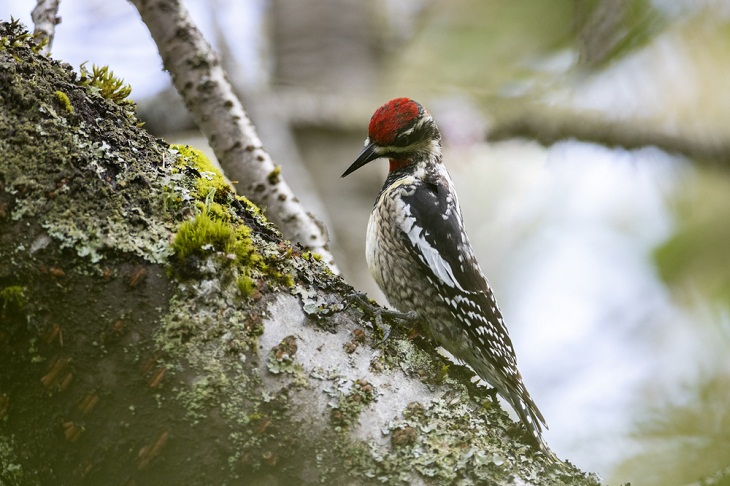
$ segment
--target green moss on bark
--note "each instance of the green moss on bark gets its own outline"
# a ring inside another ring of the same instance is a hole
[[[62,91],[58,90],[54,92],[56,98],[61,105],[67,113],[73,113],[74,109],[67,95]]]
[[[26,304],[27,300],[24,287],[15,285],[17,286],[9,286],[0,290],[0,301],[2,304],[3,313],[9,309],[20,309]]]
[[[108,66],[99,66],[93,65],[91,72],[87,71],[83,63],[80,68],[81,74],[80,84],[90,89],[93,93],[98,94],[104,98],[122,106],[126,105],[134,107],[134,102],[128,98],[133,89],[121,79],[116,77]]]

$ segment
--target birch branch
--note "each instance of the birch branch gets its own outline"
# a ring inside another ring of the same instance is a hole
[[[284,236],[321,255],[333,271],[337,271],[329,246],[325,227],[303,208],[265,150],[251,121],[227,78],[219,58],[194,23],[180,0],[132,0],[156,43],[165,68],[171,74],[173,82],[201,131],[207,138],[227,177],[234,182],[237,191],[265,209],[267,217],[280,228]]]
[[[31,14],[32,19],[34,23],[34,34],[37,34],[41,40],[46,39],[47,43],[43,47],[39,53],[46,55],[50,54],[51,48],[55,33],[55,26],[61,22],[61,17],[57,16],[60,0],[37,0],[37,4]]]

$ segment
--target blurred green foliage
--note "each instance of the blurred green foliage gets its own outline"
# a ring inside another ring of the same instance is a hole
[[[661,402],[653,405],[643,419],[637,420],[634,438],[642,448],[641,452],[621,465],[616,474],[629,473],[642,478],[642,483],[651,485],[686,484],[716,472],[714,477],[698,484],[717,485],[730,485],[730,374],[730,329],[727,316],[730,309],[730,174],[724,168],[703,166],[694,168],[691,177],[684,178],[678,188],[674,204],[677,226],[672,236],[655,250],[654,258],[661,277],[671,289],[675,299],[689,309],[709,308],[715,312],[701,312],[692,320],[702,353],[697,359],[711,364],[688,363],[688,367],[700,367],[701,372],[676,395],[683,397],[683,403]]]
[[[691,179],[683,181],[674,204],[675,208],[677,227],[672,237],[656,249],[654,257],[658,269],[663,280],[676,290],[675,295],[686,304],[694,303],[686,299],[701,295],[709,298],[720,304],[730,307],[730,175],[727,171],[714,168],[698,168]]]
[[[683,395],[697,398],[681,404],[669,403],[657,403],[648,413],[644,420],[640,421],[632,436],[641,447],[642,451],[620,466],[615,476],[641,478],[637,483],[648,486],[697,484],[698,479],[720,472],[720,476],[715,482],[699,484],[730,485],[730,475],[721,473],[728,465],[730,449],[730,375],[710,373],[700,377],[688,386]]]
[[[422,95],[449,90],[460,90],[486,100],[496,96],[520,95],[540,83],[543,74],[548,81],[554,77],[553,59],[561,54],[569,54],[569,64],[576,65],[579,58],[592,60],[583,66],[596,67],[617,59],[650,41],[664,26],[663,18],[648,0],[615,1],[537,0],[522,0],[518,2],[507,0],[457,0],[448,2],[435,2],[430,5],[413,42],[397,55],[389,72],[396,87],[411,92],[416,87],[427,90]],[[592,51],[595,44],[607,51],[598,56]]]
[[[574,14],[579,55],[579,61],[582,65],[595,69],[617,59],[643,46],[655,37],[666,24],[665,20],[648,0],[576,0]]]

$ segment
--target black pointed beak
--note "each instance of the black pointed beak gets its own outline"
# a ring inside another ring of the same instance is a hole
[[[370,162],[376,159],[382,157],[376,153],[376,147],[375,143],[371,143],[366,146],[352,165],[343,173],[341,177],[343,178],[358,169]]]

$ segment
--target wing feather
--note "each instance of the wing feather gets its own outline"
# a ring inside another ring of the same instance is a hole
[[[402,196],[405,216],[401,224],[401,228],[408,238],[412,247],[417,249],[419,253],[418,257],[445,285],[465,291],[487,291],[489,286],[479,267],[464,229],[458,202],[447,180],[438,179],[434,181],[418,181],[424,186]]]
[[[464,228],[459,206],[449,179],[439,176],[433,180],[416,182],[416,188],[402,195],[404,207],[401,229],[411,245],[406,245],[426,276],[439,290],[439,296],[455,319],[461,322],[470,342],[479,343],[479,358],[466,360],[481,377],[491,382],[512,405],[536,438],[540,440],[540,425],[546,422],[525,388],[518,370],[513,346],[493,293],[477,262]]]

